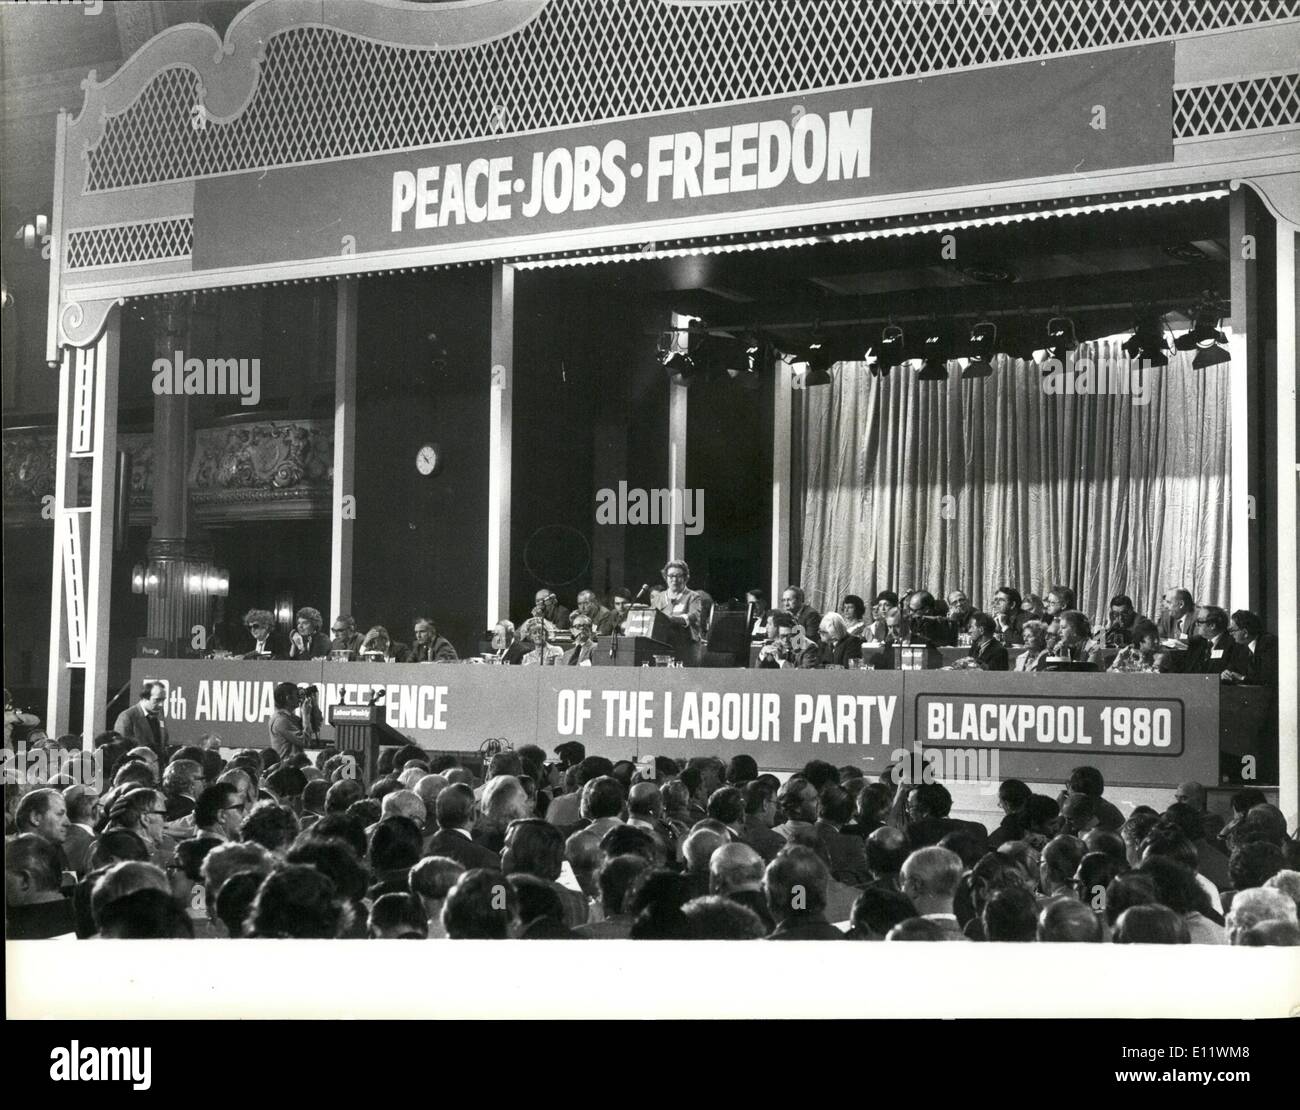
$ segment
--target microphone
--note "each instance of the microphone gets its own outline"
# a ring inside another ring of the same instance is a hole
[[[378,687],[373,690],[366,707],[375,707],[380,701],[386,697],[386,688],[382,687]]]
[[[651,588],[650,584],[643,584],[635,598],[633,603],[640,602],[643,596],[648,597]]]

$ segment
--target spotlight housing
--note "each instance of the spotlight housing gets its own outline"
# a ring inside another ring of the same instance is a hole
[[[917,381],[947,381],[949,376],[947,362],[951,354],[951,342],[945,330],[937,325],[932,325],[927,331],[922,344],[923,355],[921,361],[921,368]]]
[[[753,339],[746,343],[738,359],[733,355],[726,369],[726,374],[743,389],[751,391],[756,390],[760,387],[762,374],[766,365],[766,346],[761,340]]]
[[[802,361],[806,362],[807,369],[802,378],[802,384],[806,387],[829,385],[831,381],[830,368],[832,364],[832,357],[822,339],[815,337],[804,353]]]
[[[1163,367],[1168,365],[1168,346],[1165,336],[1162,318],[1152,312],[1146,312],[1139,316],[1135,322],[1132,336],[1122,344],[1123,351],[1132,359],[1137,360],[1141,365],[1153,367]]]
[[[1181,351],[1196,351],[1192,364],[1194,369],[1203,369],[1229,362],[1231,357],[1225,346],[1228,337],[1219,329],[1221,314],[1218,304],[1208,298],[1196,310],[1194,316],[1194,327],[1174,340],[1174,347]]]
[[[997,326],[986,321],[975,324],[971,329],[966,349],[967,363],[961,374],[962,380],[989,377],[993,372],[991,362],[996,352],[997,336]]]
[[[887,374],[894,368],[903,364],[907,357],[905,333],[901,327],[890,324],[883,329],[877,357],[877,365],[872,372],[882,375]]]
[[[671,351],[664,356],[662,363],[670,382],[675,385],[688,386],[698,373],[698,367],[694,359],[687,352]]]

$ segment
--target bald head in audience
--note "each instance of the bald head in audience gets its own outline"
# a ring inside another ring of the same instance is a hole
[[[1085,942],[1098,943],[1103,940],[1103,932],[1099,919],[1089,906],[1075,900],[1060,898],[1049,903],[1040,913],[1037,924],[1037,940],[1041,942]]]

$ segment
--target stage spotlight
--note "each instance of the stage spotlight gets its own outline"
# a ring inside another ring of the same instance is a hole
[[[760,340],[752,340],[745,345],[738,360],[733,353],[725,372],[744,390],[756,390],[760,387],[762,374],[766,364],[766,353],[765,346]],[[739,361],[739,366],[734,364]]]
[[[887,374],[894,368],[903,364],[907,359],[905,335],[902,328],[896,325],[888,325],[883,330],[877,358],[877,367],[872,371],[878,374]]]
[[[1227,343],[1227,336],[1218,328],[1221,317],[1217,304],[1207,300],[1195,311],[1193,328],[1174,340],[1174,347],[1181,351],[1196,350],[1192,368],[1202,369],[1229,362],[1231,356],[1223,345]]]
[[[1167,355],[1168,345],[1165,338],[1162,318],[1153,313],[1141,315],[1135,322],[1133,335],[1122,345],[1123,351],[1132,359],[1137,360],[1140,365],[1155,367],[1167,367],[1168,359]]]
[[[922,344],[923,355],[921,361],[921,368],[917,381],[948,381],[947,362],[951,354],[951,343],[945,330],[937,325],[932,325],[927,331]]]
[[[677,385],[688,386],[698,373],[698,367],[694,359],[688,353],[677,351],[668,353],[663,359],[662,364],[671,383]]]
[[[993,372],[991,361],[996,352],[997,334],[997,327],[992,322],[982,322],[975,325],[970,332],[966,351],[967,363],[961,374],[963,380],[990,376]]]
[[[1033,353],[1034,360],[1044,374],[1049,374],[1055,369],[1064,369],[1067,353],[1078,348],[1078,341],[1073,320],[1067,317],[1059,316],[1050,318],[1047,327],[1047,342],[1044,348],[1037,350]]]
[[[801,378],[804,388],[831,384],[830,368],[832,363],[832,357],[825,344],[819,337],[813,339],[800,361],[806,362],[807,368]]]

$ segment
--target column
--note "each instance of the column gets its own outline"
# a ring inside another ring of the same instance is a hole
[[[180,651],[189,650],[198,628],[208,625],[208,596],[203,587],[203,571],[212,558],[212,546],[192,536],[187,486],[191,432],[191,412],[187,395],[164,394],[154,397],[154,450],[153,531],[147,547],[147,636],[167,640]],[[178,350],[185,350],[190,342],[190,301],[182,295],[163,299],[155,324],[154,357],[171,361]]]
[[[778,357],[774,363],[776,380],[775,385],[773,431],[772,517],[771,550],[771,587],[769,597],[769,606],[776,609],[782,592],[790,582],[790,532],[792,469],[793,379],[793,365]]]
[[[510,601],[512,469],[512,426],[514,351],[514,290],[515,268],[506,264],[494,263],[491,288],[491,334],[490,343],[491,375],[489,427],[488,558],[485,628],[492,628],[498,621],[507,618]]]
[[[335,364],[335,407],[332,509],[330,612],[324,615],[329,621],[352,611],[353,539],[355,510],[356,365],[358,280],[354,277],[342,278],[337,284]]]

